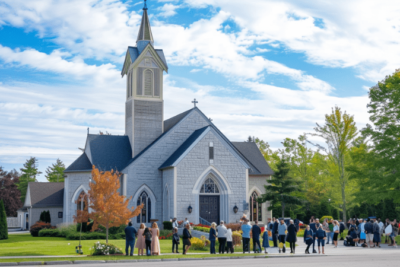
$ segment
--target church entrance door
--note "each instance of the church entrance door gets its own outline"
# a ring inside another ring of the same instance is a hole
[[[200,195],[200,217],[206,220],[211,223],[214,222],[218,224],[219,224],[219,220],[220,216],[219,212],[220,212],[219,206],[220,198],[219,196],[212,196]]]

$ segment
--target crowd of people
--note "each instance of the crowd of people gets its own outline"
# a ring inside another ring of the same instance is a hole
[[[348,234],[344,239],[343,234],[346,227],[342,221],[332,220],[325,219],[322,224],[318,218],[311,217],[310,221],[304,230],[303,240],[306,245],[305,253],[310,255],[310,249],[312,245],[312,253],[319,253],[325,254],[325,245],[330,244],[337,248],[339,238],[344,241],[344,246],[360,246],[373,248],[379,247],[382,242],[391,246],[397,247],[395,239],[399,231],[399,224],[396,219],[392,221],[386,219],[384,223],[379,219],[351,219],[347,222]],[[287,225],[284,219],[269,218],[263,233],[257,220],[252,225],[244,215],[240,225],[242,236],[243,253],[250,252],[250,240],[252,240],[253,252],[260,253],[264,247],[265,254],[270,246],[269,241],[271,240],[274,247],[278,248],[280,254],[286,252],[286,242],[288,242],[290,247],[290,253],[295,254],[297,238],[300,227],[300,222],[298,219],[290,220]],[[160,255],[159,231],[157,223],[153,223],[151,228],[142,223],[138,231],[134,228],[131,221],[125,230],[126,236],[126,255],[133,255],[133,251],[134,247],[138,248],[138,255]],[[210,254],[216,254],[216,241],[219,241],[218,250],[219,254],[229,253],[234,253],[233,234],[231,227],[227,228],[223,220],[219,225],[213,222],[211,225],[208,238],[210,242]],[[190,224],[187,218],[181,224],[183,227],[182,237],[183,249],[182,253],[185,255],[191,246],[191,237]],[[179,253],[180,237],[178,233],[178,222],[175,217],[172,221],[173,232],[172,239],[172,253]],[[135,246],[135,238],[137,235],[137,241]],[[263,240],[260,242],[261,234]]]

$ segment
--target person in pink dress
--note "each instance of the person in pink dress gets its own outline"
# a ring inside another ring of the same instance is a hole
[[[152,255],[160,255],[160,251],[159,234],[159,230],[158,226],[156,222],[155,221],[152,225],[151,231],[152,235],[152,240],[151,247]]]
[[[138,256],[143,256],[143,252],[145,248],[145,239],[143,235],[145,227],[145,224],[142,223],[138,231],[137,237],[137,241],[135,247],[138,248]]]

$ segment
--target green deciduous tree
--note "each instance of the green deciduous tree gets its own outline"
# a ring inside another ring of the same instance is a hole
[[[347,220],[346,211],[346,186],[348,182],[348,174],[345,173],[346,156],[358,134],[356,125],[353,116],[348,115],[345,111],[344,114],[339,107],[335,107],[330,114],[325,115],[325,124],[321,126],[317,122],[317,126],[313,129],[317,132],[310,135],[322,137],[329,147],[325,150],[328,154],[330,158],[336,165],[338,173],[338,181],[340,185],[342,198],[343,220],[345,223]]]
[[[275,172],[271,179],[266,181],[270,184],[269,185],[265,185],[266,193],[261,195],[257,200],[261,203],[270,201],[271,205],[268,209],[272,210],[275,205],[281,205],[282,217],[284,217],[286,205],[301,205],[302,201],[299,197],[295,196],[296,192],[300,191],[299,184],[301,183],[288,175],[290,170],[288,164],[284,158],[277,163]]]
[[[7,218],[3,201],[4,200],[0,200],[0,240],[3,239],[8,239],[8,233]]]
[[[363,135],[371,139],[373,143],[374,151],[376,154],[376,165],[381,168],[379,178],[374,181],[370,181],[373,185],[370,193],[378,198],[393,199],[396,203],[400,203],[400,70],[398,69],[392,75],[388,76],[382,81],[370,89],[369,94],[370,102],[367,106],[370,114],[370,120],[373,125],[368,125],[362,131]]]
[[[56,163],[51,166],[49,166],[46,170],[46,176],[45,174],[46,179],[50,182],[64,182],[64,174],[65,166],[63,162],[59,159],[57,159]]]
[[[278,151],[273,151],[268,143],[258,138],[255,138],[255,142],[263,156],[268,163],[272,170],[276,170],[276,163],[280,161],[280,157]]]
[[[21,200],[23,204],[25,201],[26,194],[29,181],[30,182],[36,182],[36,176],[42,173],[38,170],[38,162],[36,158],[34,157],[29,158],[24,165],[24,167],[20,169],[22,174],[20,177],[18,185],[18,189],[20,190],[21,194]]]

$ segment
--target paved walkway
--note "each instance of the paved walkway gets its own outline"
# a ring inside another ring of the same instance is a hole
[[[294,255],[290,254],[290,248],[284,253],[279,253],[276,250],[275,253],[269,252],[268,256],[280,257],[297,256],[331,256],[360,255],[358,256],[367,255],[377,255],[390,254],[394,252],[400,252],[400,248],[390,247],[384,244],[379,248],[348,247],[343,246],[343,241],[339,241],[338,247],[335,249],[333,245],[329,244],[325,246],[325,255],[320,254],[316,253],[312,253],[312,246],[310,249],[310,254],[305,254],[306,245],[301,241],[296,248],[296,254]],[[0,257],[0,259],[7,259],[30,258],[63,258],[78,257],[76,258],[86,257],[86,255],[66,255],[64,256],[12,256]],[[205,252],[203,253],[188,253],[187,256],[190,257],[190,255],[209,255],[209,253]],[[182,254],[164,253],[161,255],[180,255]],[[263,253],[256,253],[261,256],[266,254]],[[242,254],[242,252],[237,252],[234,254]],[[316,247],[318,252],[317,245]]]

